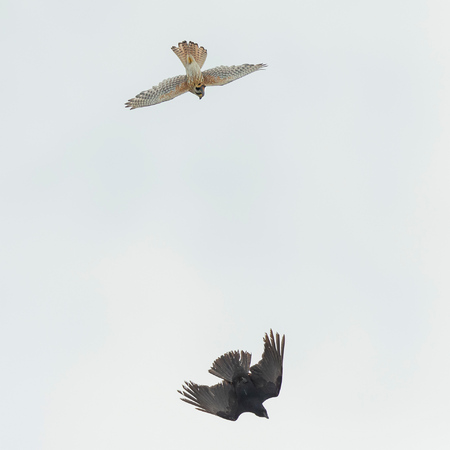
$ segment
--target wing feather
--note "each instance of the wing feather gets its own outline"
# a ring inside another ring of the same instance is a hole
[[[162,82],[148,90],[142,92],[126,102],[124,106],[133,109],[153,105],[167,101],[185,93],[189,90],[186,75],[182,75],[164,80]]]
[[[264,351],[261,360],[256,364],[250,368],[251,375],[250,376],[254,384],[259,390],[261,393],[261,397],[265,400],[269,398],[278,396],[281,388],[283,368],[283,364],[285,341],[285,336],[283,336],[280,343],[280,336],[277,332],[275,337],[272,330],[270,331],[270,338],[266,332],[264,339]]]
[[[268,67],[264,64],[245,64],[237,66],[220,66],[201,72],[204,78],[204,82],[205,86],[221,86],[259,70]]]
[[[208,413],[219,416],[226,419],[235,421],[238,417],[236,396],[232,384],[225,382],[220,383],[212,386],[198,385],[192,382],[186,382],[183,386],[183,391],[177,390],[183,397],[180,399],[194,406],[199,410]]]

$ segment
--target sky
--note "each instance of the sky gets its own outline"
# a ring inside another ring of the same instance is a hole
[[[445,1],[354,1],[307,0],[199,2],[5,0],[0,9],[0,44],[4,65],[1,85],[0,220],[0,449],[5,450],[227,449],[231,448],[336,449],[448,449],[450,444],[450,256],[450,98],[449,7]],[[234,423],[200,412],[180,401],[177,391],[185,380],[211,385],[219,380],[207,372],[214,359],[230,350],[247,350],[257,363],[263,350],[263,335],[271,329],[287,336],[281,395],[265,402],[270,421],[245,413]],[[262,62],[269,67],[223,87],[208,87],[201,102],[191,93],[158,105],[130,111],[123,104],[136,94],[185,71],[170,47],[184,40],[197,42],[209,51],[204,68]]]

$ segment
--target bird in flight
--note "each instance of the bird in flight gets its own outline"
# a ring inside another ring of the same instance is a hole
[[[182,396],[182,400],[194,406],[201,411],[216,415],[225,419],[235,421],[243,412],[251,412],[260,417],[268,418],[268,414],[262,403],[269,398],[278,396],[281,388],[285,339],[284,334],[282,340],[277,332],[275,336],[270,329],[270,336],[266,333],[264,337],[264,350],[261,361],[250,367],[251,359],[251,354],[244,351],[232,351],[225,354],[215,360],[209,372],[223,380],[222,382],[212,386],[198,385],[192,382],[187,382],[182,386],[183,391],[178,391]]]
[[[205,94],[205,86],[221,86],[268,66],[264,64],[245,64],[237,66],[219,66],[202,72],[201,69],[207,57],[207,50],[203,47],[199,47],[197,43],[184,41],[178,44],[178,47],[172,46],[172,49],[184,66],[186,70],[186,75],[181,75],[171,78],[165,80],[148,90],[142,92],[126,102],[125,106],[133,109],[153,105],[167,101],[187,92],[194,93],[200,100]]]

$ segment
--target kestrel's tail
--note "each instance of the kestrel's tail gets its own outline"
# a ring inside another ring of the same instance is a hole
[[[172,49],[177,56],[185,67],[187,66],[188,62],[188,55],[191,55],[195,60],[201,69],[206,59],[207,55],[207,50],[203,47],[199,47],[198,44],[191,41],[188,44],[187,41],[184,41],[180,43],[179,42],[178,47],[172,46]]]

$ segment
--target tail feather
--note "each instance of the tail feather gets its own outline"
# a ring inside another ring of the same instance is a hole
[[[199,47],[198,44],[191,41],[188,44],[187,41],[184,41],[180,43],[179,42],[178,47],[172,46],[172,49],[177,56],[185,67],[187,66],[188,62],[188,55],[191,55],[195,60],[201,69],[206,59],[207,55],[207,50],[203,47]]]
[[[225,354],[215,360],[209,372],[214,375],[231,383],[235,377],[248,375],[251,361],[251,354],[243,351],[233,351]]]

